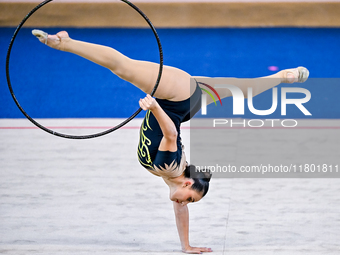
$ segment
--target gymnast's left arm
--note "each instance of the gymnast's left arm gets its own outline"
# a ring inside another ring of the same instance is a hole
[[[211,252],[213,251],[209,248],[203,247],[191,247],[189,244],[189,213],[187,205],[183,205],[179,203],[175,202],[173,202],[174,212],[175,212],[176,222],[177,228],[181,243],[182,248],[182,252],[190,254],[200,254],[203,252]]]

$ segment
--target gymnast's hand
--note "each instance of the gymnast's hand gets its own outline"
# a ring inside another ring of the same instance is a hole
[[[158,105],[157,101],[148,94],[144,99],[140,99],[139,102],[140,107],[144,110],[148,110],[150,109],[151,111],[155,109]]]
[[[212,252],[212,249],[211,248],[201,247],[193,247],[189,246],[189,247],[184,248],[183,247],[182,252],[190,254],[201,254],[203,252]]]

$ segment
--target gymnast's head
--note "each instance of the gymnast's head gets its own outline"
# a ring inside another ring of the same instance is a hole
[[[177,180],[175,183],[177,185],[169,185],[170,189],[170,199],[175,202],[185,205],[192,202],[197,202],[203,198],[207,193],[209,189],[209,183],[212,175],[208,169],[199,169],[192,165],[187,165],[182,175]]]

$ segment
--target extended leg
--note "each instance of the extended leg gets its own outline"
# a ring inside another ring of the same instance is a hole
[[[233,85],[241,89],[246,99],[248,96],[248,88],[252,88],[253,96],[257,95],[282,83],[286,83],[303,82],[307,80],[309,73],[307,69],[303,67],[299,67],[299,68],[283,70],[275,74],[269,76],[257,78],[225,78],[225,82],[228,84]],[[222,88],[215,88],[220,97],[223,98],[232,96],[232,92],[228,89]],[[207,97],[207,104],[213,103],[213,99],[211,97]],[[194,77],[199,82],[201,78],[208,78],[206,77]],[[215,86],[212,84],[208,84],[210,85]]]
[[[157,80],[159,69],[159,64],[145,61],[140,61],[131,59],[112,48],[105,46],[79,41],[71,39],[65,30],[54,35],[48,35],[47,40],[46,39],[47,34],[39,37],[38,32],[35,34],[43,44],[45,43],[52,48],[76,54],[91,61],[109,69],[121,78],[133,84],[149,95],[150,94]],[[163,74],[158,88],[154,97],[176,101],[184,100],[190,97],[190,75],[182,70],[168,66],[164,66]]]

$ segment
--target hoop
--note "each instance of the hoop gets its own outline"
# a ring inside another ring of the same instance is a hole
[[[140,108],[132,115],[124,121],[112,128],[102,132],[90,135],[74,136],[76,135],[69,135],[56,132],[45,127],[37,122],[28,115],[21,106],[16,98],[11,84],[9,70],[9,63],[11,50],[16,37],[21,28],[30,16],[39,9],[45,5],[54,0],[46,0],[41,3],[31,10],[21,22],[16,29],[11,39],[7,53],[6,62],[6,74],[8,86],[11,94],[17,106],[24,115],[30,121],[36,126],[41,129],[53,135],[58,136],[63,138],[74,139],[88,139],[97,137],[105,135],[110,133],[124,126],[140,113],[143,110]],[[127,4],[139,13],[144,19],[148,24],[152,30],[157,41],[159,51],[160,61],[159,71],[157,80],[151,94],[152,97],[157,89],[162,75],[163,67],[163,53],[161,43],[159,37],[155,28],[151,22],[145,14],[136,6],[130,2],[126,0],[120,0]]]

